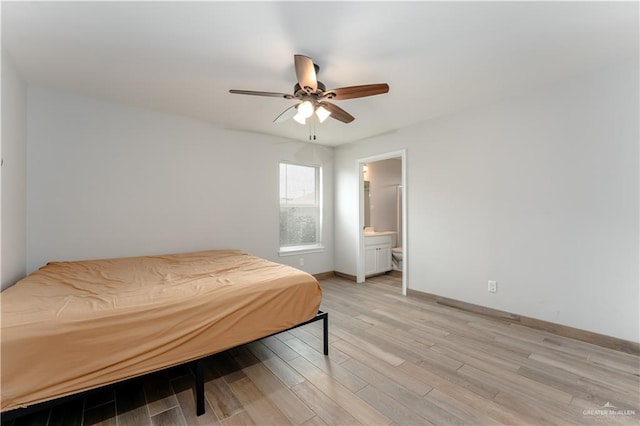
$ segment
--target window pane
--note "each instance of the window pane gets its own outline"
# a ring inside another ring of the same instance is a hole
[[[319,167],[280,163],[280,247],[315,244],[319,242],[320,229],[319,176]]]
[[[280,171],[280,191],[281,205],[286,204],[295,204],[316,205],[316,167],[303,166],[292,164],[281,164]]]
[[[293,246],[309,244],[315,244],[317,241],[316,235],[318,226],[317,212],[315,207],[281,207],[280,214],[280,246]]]

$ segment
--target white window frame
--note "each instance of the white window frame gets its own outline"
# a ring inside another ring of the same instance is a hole
[[[278,181],[280,189],[280,169],[281,165],[291,165],[309,167],[315,168],[316,189],[318,200],[317,204],[318,212],[318,221],[316,233],[316,241],[315,243],[292,246],[280,246],[280,237],[278,233],[279,256],[289,256],[310,253],[315,253],[324,251],[324,247],[322,242],[323,228],[323,170],[321,165],[281,160],[278,163]],[[278,215],[278,230],[280,225],[280,212]],[[279,200],[278,202],[279,213],[282,207]],[[280,190],[278,189],[278,196],[280,201]]]

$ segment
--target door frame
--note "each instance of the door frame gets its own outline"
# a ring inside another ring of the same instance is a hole
[[[402,238],[403,260],[402,283],[402,295],[406,296],[408,287],[408,263],[407,248],[408,244],[407,197],[407,149],[402,149],[394,151],[357,159],[356,162],[356,170],[358,189],[358,210],[359,214],[358,219],[358,241],[356,255],[356,283],[365,283],[364,263],[365,259],[364,252],[364,179],[363,166],[367,163],[401,157],[402,193]]]

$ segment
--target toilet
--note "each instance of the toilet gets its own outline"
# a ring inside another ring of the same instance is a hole
[[[392,249],[392,257],[393,269],[397,271],[402,271],[403,251],[402,247],[396,247]]]

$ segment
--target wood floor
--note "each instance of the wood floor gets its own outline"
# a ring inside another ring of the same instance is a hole
[[[145,377],[127,385],[117,385],[85,398],[3,424],[8,425],[226,425],[264,424],[269,425],[349,425],[498,424],[521,425],[559,424],[600,424],[607,425],[640,424],[640,361],[638,357],[515,325],[511,325],[419,299],[401,297],[398,277],[380,276],[361,285],[337,278],[321,281],[324,293],[322,309],[329,312],[330,356],[322,356],[321,321],[211,357],[207,361],[206,414],[196,418],[193,393],[194,377],[189,368],[181,367]]]

